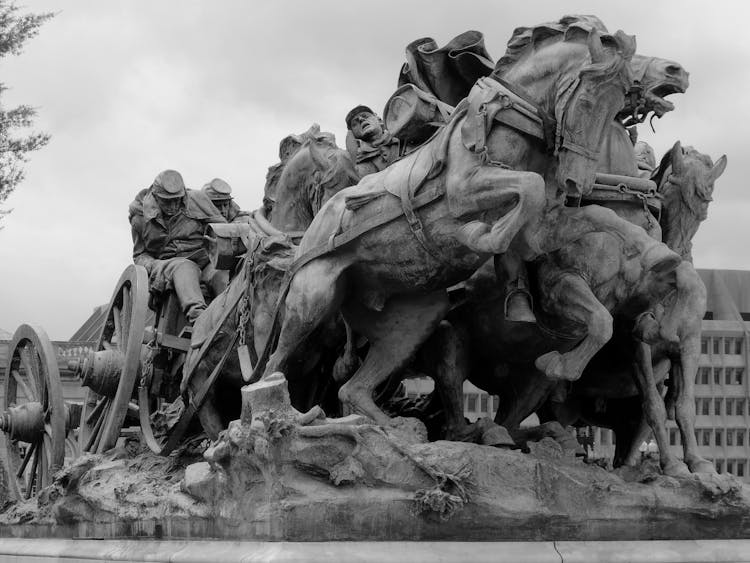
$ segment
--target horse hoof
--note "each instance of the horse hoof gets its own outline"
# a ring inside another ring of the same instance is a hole
[[[664,244],[659,243],[646,250],[642,257],[642,266],[646,272],[652,272],[656,274],[664,274],[674,271],[682,262],[681,256],[671,250]]]
[[[667,476],[672,477],[689,477],[691,473],[686,464],[681,461],[677,460],[669,463],[662,468],[662,473]]]
[[[714,464],[706,460],[700,460],[700,461],[689,463],[689,468],[692,473],[696,473],[717,474]]]
[[[555,350],[538,357],[535,361],[536,368],[545,374],[549,379],[565,379],[564,368],[564,363],[561,354]]]

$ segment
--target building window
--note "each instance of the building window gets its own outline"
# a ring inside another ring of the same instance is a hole
[[[739,398],[741,399],[736,399],[736,403],[735,414],[741,416],[745,415],[745,399],[743,398]]]
[[[743,338],[738,338],[736,339],[735,340],[735,354],[740,355],[742,354],[743,342]]]
[[[470,412],[476,412],[477,410],[477,394],[472,393],[467,395],[467,411]]]
[[[719,429],[718,428],[715,432],[715,445],[718,446],[722,446],[723,444],[723,430]]]
[[[720,354],[721,346],[721,338],[717,337],[715,337],[711,340],[713,340],[713,354],[717,354],[716,355]]]
[[[487,394],[481,394],[481,400],[480,398],[481,404],[481,412],[488,412],[488,398],[489,398]]]
[[[717,397],[714,401],[714,415],[721,415],[722,413],[722,399],[718,398]]]
[[[743,460],[738,460],[736,466],[736,476],[739,477],[744,477],[745,467],[745,461]]]
[[[710,372],[710,368],[702,368],[699,372],[700,376],[700,383],[706,385],[709,383]]]
[[[733,446],[734,444],[734,431],[731,429],[727,429],[726,438],[726,445],[729,446]]]
[[[609,445],[610,440],[609,439],[609,431],[605,429],[600,429],[600,441],[602,446]]]
[[[701,353],[704,354],[708,354],[709,346],[709,340],[711,339],[705,337],[701,339]]]
[[[702,435],[702,445],[705,446],[710,446],[710,430],[703,430]]]
[[[729,473],[734,474],[734,460],[727,460],[726,465],[726,472]]]
[[[733,353],[733,348],[734,340],[736,339],[730,338],[725,338],[724,341],[724,352],[727,356],[728,355]]]
[[[725,371],[725,384],[728,385],[732,384],[732,368],[726,368]]]
[[[730,398],[726,399],[725,413],[728,417],[729,416],[733,415],[733,410],[734,400]]]
[[[745,443],[745,429],[737,429],[735,430],[736,436],[736,445],[744,447]]]
[[[734,378],[733,383],[738,385],[742,385],[743,384],[743,380],[744,370],[741,368],[736,368],[734,371]]]
[[[715,463],[716,469],[718,473],[722,473],[723,471],[723,460],[716,460]]]
[[[713,370],[714,379],[714,383],[715,385],[719,385],[722,383],[721,378],[721,368],[717,368]],[[710,368],[703,368],[705,369],[710,371]]]
[[[493,395],[493,404],[494,406],[492,411],[496,413],[499,408],[500,402],[499,396],[495,395],[494,397]]]

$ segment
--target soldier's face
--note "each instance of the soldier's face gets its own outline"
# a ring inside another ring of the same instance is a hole
[[[229,218],[229,214],[231,202],[231,199],[224,199],[220,200],[212,200],[213,203],[220,212],[223,217],[228,220]]]
[[[173,198],[163,198],[156,196],[156,200],[163,215],[168,216],[172,216],[178,213],[180,209],[181,203],[182,198],[177,197]]]
[[[367,112],[361,112],[352,118],[351,123],[351,131],[355,138],[367,141],[377,139],[383,135],[383,128],[380,119],[374,114]]]

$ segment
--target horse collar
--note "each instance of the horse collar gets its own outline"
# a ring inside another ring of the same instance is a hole
[[[482,77],[476,82],[467,99],[468,105],[467,115],[461,130],[463,142],[467,149],[482,156],[487,163],[504,166],[500,163],[492,161],[487,153],[487,137],[495,120],[516,130],[544,141],[549,152],[553,152],[555,143],[554,139],[555,125],[554,119],[526,94],[499,77]]]

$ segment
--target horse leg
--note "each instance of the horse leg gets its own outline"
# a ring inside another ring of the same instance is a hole
[[[468,376],[469,365],[468,342],[466,333],[447,321],[442,321],[431,337],[425,351],[427,361],[433,364],[430,372],[435,382],[435,389],[441,401],[445,418],[446,440],[473,441],[476,425],[467,424],[463,412],[463,383]]]
[[[264,377],[278,371],[285,373],[291,368],[301,368],[305,363],[306,358],[296,358],[296,354],[310,335],[328,318],[338,310],[344,297],[345,290],[342,273],[349,264],[339,257],[325,257],[309,263],[299,270],[293,279],[285,301],[283,321],[276,350],[270,357],[264,371]]]
[[[644,402],[644,412],[646,420],[653,431],[660,452],[660,463],[663,473],[670,476],[684,476],[690,473],[687,466],[670,451],[666,427],[667,414],[665,404],[656,386],[654,377],[650,345],[636,340],[635,345],[635,361],[633,370],[636,382]]]
[[[558,314],[563,318],[584,324],[588,330],[586,336],[580,344],[570,351],[562,354],[557,351],[551,351],[537,358],[535,362],[536,367],[551,379],[564,379],[573,381],[579,379],[589,361],[613,335],[612,315],[596,298],[586,282],[578,275],[566,272],[559,277],[553,288],[555,295],[550,296],[549,302],[554,304]]]
[[[476,167],[449,172],[446,182],[449,186],[458,183],[460,190],[448,188],[449,206],[455,216],[476,215],[497,210],[512,204],[513,208],[490,225],[480,220],[470,221],[456,233],[456,238],[467,247],[480,254],[504,254],[516,235],[529,221],[535,221],[543,215],[546,204],[545,186],[543,178],[534,172],[515,171],[493,166],[484,165]],[[452,195],[460,193],[460,198]]]
[[[642,228],[624,219],[611,210],[597,205],[590,205],[579,208],[553,208],[548,214],[540,229],[531,235],[535,241],[533,247],[541,248],[543,253],[549,253],[568,246],[588,234],[595,232],[607,232],[623,242],[623,247],[629,256],[640,254],[640,262],[644,272],[653,272],[657,274],[669,273],[677,268],[682,261],[679,255],[671,250],[664,244],[651,238]]]
[[[640,446],[649,436],[651,429],[645,415],[643,408],[643,404],[640,404],[640,414],[637,427],[631,434],[631,439],[626,442],[623,446],[623,464],[631,466],[637,465],[641,457]],[[670,360],[664,359],[656,363],[653,369],[654,375],[654,381],[665,381],[671,364]],[[663,395],[663,385],[659,385],[659,396]],[[618,436],[617,447],[619,448],[620,444],[619,435]]]
[[[338,395],[345,413],[359,413],[371,417],[377,424],[386,425],[390,423],[390,419],[373,401],[373,391],[393,374],[404,368],[420,347],[429,337],[443,318],[449,307],[447,293],[442,290],[427,294],[413,294],[392,296],[386,303],[382,311],[376,311],[366,308],[355,300],[346,302],[342,312],[354,331],[366,337],[370,343],[370,348],[362,364],[349,381],[340,388]]]
[[[684,460],[692,473],[717,473],[714,465],[699,454],[699,449],[694,429],[695,414],[694,389],[694,379],[697,371],[698,357],[699,352],[694,354],[687,351],[682,351],[680,363],[675,362],[672,368],[672,380],[675,387],[675,418],[682,438]],[[697,346],[701,345],[698,336],[697,341]],[[687,346],[683,341],[682,346]]]
[[[695,416],[694,385],[700,356],[701,322],[706,306],[706,289],[699,276],[690,263],[685,262],[677,270],[678,300],[672,306],[662,322],[664,335],[668,339],[679,334],[679,361],[672,361],[672,382],[674,390],[675,410],[675,418],[682,437],[684,460],[693,473],[717,473],[714,465],[700,455],[694,429]]]

